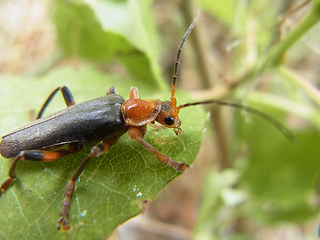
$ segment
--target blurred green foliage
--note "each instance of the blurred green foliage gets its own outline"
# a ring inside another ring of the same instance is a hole
[[[255,239],[255,232],[260,229],[283,224],[295,224],[301,227],[318,216],[318,188],[320,172],[320,153],[319,144],[320,140],[319,95],[319,78],[312,79],[312,84],[289,68],[295,62],[304,61],[307,57],[305,53],[316,54],[308,49],[307,45],[300,44],[302,39],[308,43],[306,36],[309,30],[317,24],[320,18],[320,1],[312,1],[311,6],[289,32],[279,40],[277,36],[281,30],[276,17],[284,10],[289,11],[284,6],[286,1],[271,3],[263,0],[251,2],[238,1],[234,11],[240,11],[244,9],[243,21],[236,21],[237,12],[231,22],[219,16],[222,15],[229,19],[229,15],[224,13],[225,9],[216,14],[219,8],[207,8],[211,15],[228,25],[235,37],[246,38],[247,32],[232,31],[236,29],[250,29],[254,23],[253,30],[257,39],[264,39],[255,45],[244,46],[240,44],[241,50],[233,51],[234,61],[242,67],[246,65],[244,58],[249,55],[249,51],[254,52],[255,60],[245,75],[244,80],[261,79],[267,75],[267,81],[261,80],[256,90],[247,90],[252,83],[245,84],[237,89],[235,96],[246,99],[246,103],[268,114],[288,127],[288,116],[297,121],[298,125],[292,124],[290,128],[295,133],[295,140],[291,143],[274,128],[258,118],[238,113],[233,115],[232,126],[233,131],[230,147],[231,159],[233,168],[220,172],[215,169],[207,177],[203,190],[203,202],[201,207],[198,221],[194,231],[194,239]],[[317,228],[311,232],[311,239],[317,235]],[[313,38],[320,37],[317,31],[312,31]],[[313,68],[308,68],[310,76],[314,77]],[[271,16],[267,22],[264,16]],[[207,1],[197,1],[201,4]],[[288,54],[292,58],[285,58]],[[262,86],[268,84],[266,88]]]

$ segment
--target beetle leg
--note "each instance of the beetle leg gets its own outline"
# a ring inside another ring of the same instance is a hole
[[[71,106],[75,104],[75,101],[73,97],[71,92],[68,87],[64,86],[59,86],[51,93],[44,103],[39,112],[36,118],[37,119],[41,118],[43,113],[46,108],[58,91],[61,91],[62,94],[67,106]]]
[[[106,140],[105,139],[102,143],[95,146],[91,149],[90,153],[85,160],[81,163],[76,171],[68,183],[64,194],[64,199],[62,202],[62,210],[60,214],[61,217],[58,221],[58,230],[62,229],[67,231],[71,228],[68,224],[68,220],[71,201],[75,187],[75,182],[78,178],[87,164],[91,159],[107,152],[110,148],[118,139],[118,137],[115,138]]]
[[[141,145],[157,157],[159,161],[160,161],[164,164],[166,164],[170,167],[174,168],[175,170],[182,171],[186,170],[189,166],[188,164],[184,163],[179,163],[173,160],[169,157],[166,155],[161,153],[154,147],[150,144],[143,140],[144,135],[146,130],[146,126],[144,125],[145,126],[134,127],[130,127],[128,131],[129,136],[133,139],[135,140]]]
[[[139,93],[137,88],[135,87],[131,87],[129,93],[129,99],[140,99]]]
[[[158,125],[154,123],[148,123],[151,127],[157,130],[161,130],[166,128],[168,128],[163,125]]]
[[[9,174],[8,172],[9,178],[5,181],[4,181],[0,187],[0,197],[4,191],[7,190],[10,185],[16,177],[15,171],[17,163],[21,160],[40,161],[44,162],[51,161],[55,160],[73,152],[74,152],[74,148],[69,147],[69,150],[65,149],[62,150],[52,151],[33,150],[21,151],[14,159],[9,169]]]
[[[116,94],[116,90],[115,90],[114,86],[110,86],[108,91],[107,94],[108,95],[112,94]]]

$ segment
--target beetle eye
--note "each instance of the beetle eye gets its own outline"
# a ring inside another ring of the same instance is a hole
[[[173,125],[175,121],[173,117],[171,116],[166,116],[164,120],[165,124],[168,125]]]

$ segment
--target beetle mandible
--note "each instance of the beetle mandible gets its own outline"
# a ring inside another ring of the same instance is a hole
[[[180,163],[161,153],[153,146],[143,140],[147,125],[152,125],[156,122],[160,123],[162,128],[173,128],[176,135],[183,133],[178,115],[181,109],[190,106],[205,104],[214,104],[225,105],[241,109],[260,116],[278,128],[288,137],[292,138],[291,133],[282,125],[267,115],[255,109],[240,104],[223,102],[218,100],[211,100],[184,104],[177,106],[177,101],[175,97],[175,90],[179,67],[179,62],[182,48],[196,21],[196,17],[187,30],[179,46],[175,60],[170,101],[152,100],[144,100],[139,97],[138,89],[134,87],[130,89],[128,101],[116,94],[115,87],[110,87],[106,96],[87,101],[76,105],[70,90],[65,86],[58,87],[51,93],[36,116],[36,120],[25,126],[3,136],[0,145],[0,154],[6,158],[14,158],[8,173],[9,177],[0,185],[0,196],[6,191],[16,177],[15,171],[17,164],[20,160],[26,160],[48,162],[79,151],[87,141],[97,143],[91,150],[89,154],[81,163],[67,184],[62,203],[62,209],[58,223],[58,229],[68,230],[70,227],[68,223],[69,211],[76,181],[89,161],[93,158],[107,152],[110,148],[124,133],[128,132],[129,136],[157,157],[161,162],[178,171],[185,171],[189,166],[185,163]],[[52,99],[60,90],[68,108],[42,118],[43,113]],[[54,149],[63,145],[67,145],[69,149]]]

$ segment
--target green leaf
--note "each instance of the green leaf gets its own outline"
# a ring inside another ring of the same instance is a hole
[[[161,70],[157,62],[159,55],[159,48],[154,17],[149,10],[153,2],[151,0],[140,2],[134,0],[126,1],[94,1],[90,0],[76,1],[64,1],[58,0],[54,2],[52,9],[52,18],[56,28],[57,38],[61,48],[66,55],[84,59],[96,62],[98,61],[103,62],[120,60],[125,66],[135,80],[145,84],[156,85],[162,89],[167,89],[161,77]]]
[[[241,123],[241,119],[239,117],[239,134],[245,147],[241,151],[248,152],[245,161],[249,164],[245,169],[240,181],[242,188],[247,189],[250,196],[249,200],[243,208],[246,209],[247,214],[253,218],[267,223],[290,222],[300,222],[312,217],[317,213],[316,200],[316,192],[320,170],[320,164],[319,159],[320,153],[319,146],[320,136],[318,132],[313,129],[307,128],[296,133],[294,142],[289,141],[270,126],[255,118],[250,125]],[[278,117],[282,115],[277,114]]]
[[[93,159],[87,166],[77,182],[70,212],[71,231],[67,232],[57,232],[57,225],[65,188],[68,181],[88,152],[88,148],[76,154],[70,155],[55,161],[47,163],[23,161],[19,162],[16,173],[18,178],[0,199],[0,225],[3,226],[0,231],[0,238],[25,239],[104,239],[120,224],[143,211],[143,200],[153,200],[169,182],[180,174],[174,170],[160,163],[154,156],[125,134],[111,149],[108,153]],[[71,90],[77,102],[105,95],[110,85],[114,85],[119,93],[126,98],[129,90],[128,84],[115,76],[103,74],[88,66],[83,66],[76,70],[68,68],[61,68],[40,79],[36,79],[7,76],[2,77],[0,92],[1,125],[0,130],[2,135],[13,128],[27,123],[29,110],[38,109],[52,90],[59,85],[67,85]],[[199,108],[195,107],[191,109],[182,109],[180,116],[184,133],[176,137],[172,129],[157,130],[149,129],[144,139],[176,161],[192,164],[196,157],[200,147],[205,122],[207,115]],[[11,160],[1,158],[0,173],[0,181],[4,181],[7,177]],[[156,94],[151,91],[142,88],[140,92],[141,97],[152,98],[170,97],[170,91]],[[57,96],[53,101],[45,115],[65,107],[61,97]],[[178,100],[182,103],[188,100],[186,94],[178,93]],[[197,122],[193,117],[197,115]]]
[[[239,179],[239,171],[228,169],[221,172],[213,170],[207,175],[203,188],[202,202],[198,216],[197,223],[192,234],[194,239],[218,239],[219,234],[227,232],[230,225],[235,219],[237,215],[236,210],[237,205],[241,204],[245,196],[241,191],[234,188]]]

